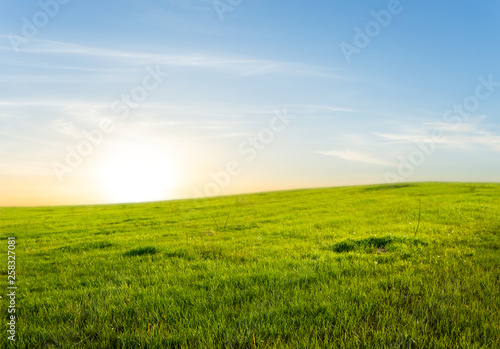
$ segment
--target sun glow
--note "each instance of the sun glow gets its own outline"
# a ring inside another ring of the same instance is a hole
[[[124,150],[114,156],[110,157],[98,172],[98,180],[102,187],[102,191],[105,196],[106,200],[116,203],[124,203],[168,200],[173,198],[173,190],[177,181],[176,167],[168,154],[149,149],[141,149],[136,148]]]

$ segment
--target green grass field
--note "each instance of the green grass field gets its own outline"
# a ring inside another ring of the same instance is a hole
[[[45,208],[0,208],[2,294],[1,305],[2,348],[500,348],[500,184],[422,183],[413,184],[349,187],[278,192],[205,199],[142,204]],[[7,254],[9,236],[16,236],[16,343],[8,341]]]

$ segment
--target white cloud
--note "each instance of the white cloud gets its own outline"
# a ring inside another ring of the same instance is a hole
[[[355,151],[345,151],[331,150],[329,151],[319,151],[320,154],[337,157],[347,161],[360,162],[371,164],[387,166],[391,166],[392,167],[396,165],[390,162],[373,156],[368,154]]]
[[[29,137],[4,132],[0,132],[0,136],[14,139],[24,141],[45,145],[59,147],[63,146],[61,145],[63,144],[59,144],[48,141],[42,140],[37,139]]]
[[[392,143],[428,143],[433,141],[430,134],[423,132],[422,133],[404,134],[379,133],[375,133],[375,135],[383,139]]]
[[[393,144],[429,143],[434,142],[449,149],[460,149],[467,150],[479,145],[487,147],[500,152],[500,135],[487,129],[480,123],[487,118],[481,115],[477,117],[464,119],[459,123],[433,122],[425,123],[421,128],[413,128],[412,132],[392,133],[375,133],[378,137]],[[446,136],[433,140],[432,135],[435,131],[441,132]]]
[[[71,123],[64,119],[55,119],[57,120],[52,120],[49,124],[51,128],[60,133],[71,137],[76,138],[81,137],[81,133],[80,133],[75,125]]]
[[[333,73],[332,68],[290,62],[260,59],[250,59],[218,56],[199,53],[188,53],[182,54],[137,52],[94,47],[56,41],[32,39],[32,44],[30,48],[23,49],[23,54],[51,54],[60,57],[65,55],[82,56],[90,56],[104,61],[108,60],[115,63],[119,62],[127,67],[133,66],[158,65],[177,67],[220,69],[242,76],[248,76],[273,73],[303,76],[319,76],[340,79],[345,79]],[[73,69],[98,69],[95,67],[78,67],[73,65]],[[0,50],[13,51],[12,47],[0,46]],[[60,69],[68,69],[67,64],[61,64]],[[55,70],[58,66],[52,66]],[[115,66],[112,70],[117,71]]]

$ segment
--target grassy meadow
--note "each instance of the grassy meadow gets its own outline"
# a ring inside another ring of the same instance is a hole
[[[500,348],[500,184],[464,183],[418,183],[287,191],[204,199],[124,205],[0,209],[1,261],[1,344],[5,348]],[[16,343],[7,340],[7,239],[16,236]]]

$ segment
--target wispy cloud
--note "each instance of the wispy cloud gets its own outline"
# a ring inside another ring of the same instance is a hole
[[[81,133],[73,123],[71,123],[64,119],[57,119],[49,122],[50,128],[61,134],[75,138],[81,137]]]
[[[162,65],[180,68],[185,67],[198,68],[221,69],[242,76],[249,76],[272,73],[305,76],[319,76],[340,79],[345,79],[334,72],[331,68],[291,62],[261,59],[238,58],[218,56],[202,53],[161,53],[139,52],[93,47],[57,41],[33,39],[30,47],[23,50],[23,54],[36,54],[64,56],[88,56],[105,61],[109,61],[128,66]],[[0,46],[0,50],[7,51],[14,51],[10,46]],[[60,69],[68,69],[68,64],[61,64]],[[89,69],[75,66],[72,69]],[[6,38],[5,34],[0,36]],[[116,67],[112,68],[116,71]]]
[[[389,133],[376,133],[375,135],[387,142],[393,145],[398,144],[398,145],[414,143],[429,143],[434,142],[449,149],[471,149],[476,146],[484,146],[496,151],[500,151],[500,134],[494,132],[481,124],[487,118],[482,116],[465,119],[462,122],[455,124],[443,122],[431,122],[425,123],[421,128],[413,128],[411,132]],[[447,136],[434,140],[431,133],[436,131],[441,132]]]
[[[0,111],[0,119],[2,119],[3,117],[3,119],[15,117],[17,114],[17,112],[13,111]]]
[[[392,167],[396,165],[386,160],[384,160],[376,157],[372,155],[355,151],[347,150],[343,151],[335,150],[328,151],[319,151],[318,153],[329,156],[340,158],[348,161],[359,162],[377,165],[390,166]]]
[[[27,98],[25,99],[8,99],[0,100],[0,107],[49,107],[55,107],[70,106],[86,108],[86,107],[95,106],[105,107],[108,105],[101,103],[91,103],[87,101],[70,100],[66,99],[41,100],[34,98]]]
[[[431,134],[424,132],[420,133],[403,134],[389,133],[376,133],[374,134],[388,143],[393,144],[418,143],[427,143],[432,142]]]
[[[64,145],[60,144],[59,144],[48,141],[33,138],[20,135],[3,132],[0,132],[0,136],[8,138],[12,138],[18,140],[25,141],[38,144],[51,146],[60,147]]]

